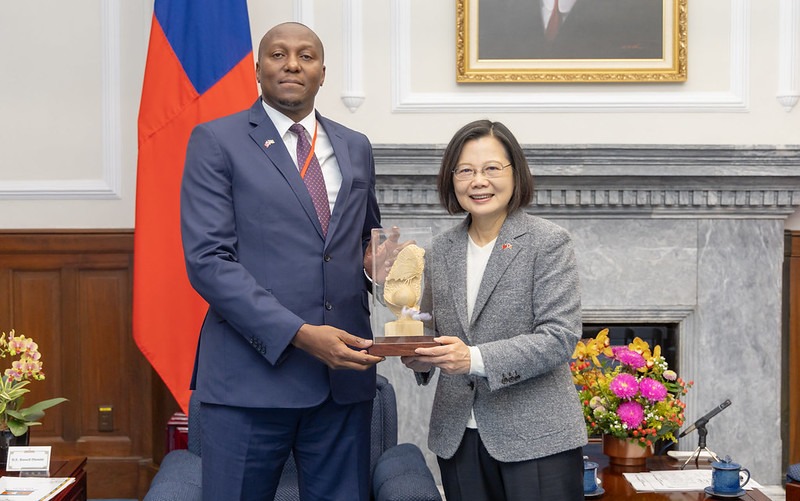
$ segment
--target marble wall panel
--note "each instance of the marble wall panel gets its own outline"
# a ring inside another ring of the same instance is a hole
[[[612,219],[573,219],[561,220],[551,219],[567,229],[572,235],[581,278],[583,308],[662,305],[675,306],[694,305],[696,300],[697,244],[697,224],[694,220]]]
[[[685,340],[685,347],[695,354],[687,362],[687,368],[695,382],[687,408],[687,418],[692,422],[726,399],[731,399],[731,406],[708,423],[708,447],[722,456],[728,455],[749,468],[754,478],[762,483],[779,483],[781,475],[780,400],[781,360],[781,270],[783,259],[783,222],[775,220],[700,220],[699,224],[697,313],[694,337]],[[693,439],[696,447],[697,434]]]

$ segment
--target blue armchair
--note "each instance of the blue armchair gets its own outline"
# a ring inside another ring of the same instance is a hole
[[[374,401],[371,431],[371,462],[372,490],[374,501],[442,501],[432,475],[419,448],[412,444],[397,444],[397,409],[394,389],[385,377],[377,375],[377,393]],[[188,450],[173,450],[165,456],[143,501],[198,501],[202,500],[200,425],[198,417],[200,404],[193,398],[190,402]],[[291,457],[286,462],[275,497],[275,501],[299,501],[295,460]]]
[[[789,466],[787,470],[786,479],[785,492],[786,496],[785,497],[786,501],[800,501],[800,462]]]

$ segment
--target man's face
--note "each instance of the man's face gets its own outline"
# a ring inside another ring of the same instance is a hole
[[[256,66],[257,79],[261,87],[262,97],[267,104],[296,121],[300,120],[313,111],[315,97],[324,80],[325,72],[323,47],[317,36],[305,26],[294,23],[285,23],[277,26],[269,31],[263,38],[259,46],[259,57]]]

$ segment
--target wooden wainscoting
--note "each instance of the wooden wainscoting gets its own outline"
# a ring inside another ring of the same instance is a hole
[[[788,464],[800,463],[800,231],[786,231],[786,238],[784,300],[784,329],[788,336],[788,362],[787,389],[784,393],[788,399]]]
[[[155,470],[153,458],[157,461],[163,456],[165,418],[178,408],[133,341],[131,324],[132,296],[133,230],[45,231],[0,231],[0,331],[14,330],[34,339],[40,347],[46,380],[31,384],[30,402],[57,396],[67,397],[70,401],[48,410],[41,426],[32,429],[32,444],[53,446],[53,455],[87,455],[88,493],[90,498],[143,498]],[[98,431],[98,408],[113,406],[113,431]]]

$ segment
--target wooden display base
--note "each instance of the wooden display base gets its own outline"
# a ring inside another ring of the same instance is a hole
[[[440,343],[433,341],[434,336],[397,336],[395,337],[375,337],[373,346],[368,349],[369,354],[377,356],[411,356],[415,355],[414,349],[421,347],[431,347],[440,346]]]

